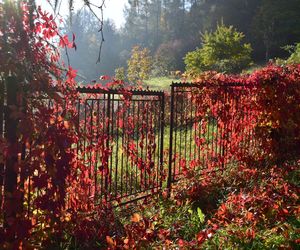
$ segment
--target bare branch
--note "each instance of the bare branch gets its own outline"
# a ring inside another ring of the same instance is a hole
[[[100,42],[98,56],[96,63],[100,63],[101,59],[101,53],[103,45],[104,41],[105,42],[103,29],[104,23],[104,18],[103,9],[105,5],[105,0],[101,0],[99,5],[93,3],[89,0],[83,0],[83,7],[86,6],[89,10],[95,17],[99,23],[99,27],[98,31],[100,34]],[[55,17],[60,16],[60,10],[62,3],[65,0],[55,0],[53,5],[50,0],[48,0],[49,3],[52,8],[54,13],[56,14]],[[72,12],[74,4],[74,0],[68,0],[70,15],[70,22],[72,22]],[[67,57],[68,63],[70,66],[70,62],[68,53],[68,49],[69,48],[65,47],[65,53]],[[92,9],[94,8],[100,10],[100,16]]]

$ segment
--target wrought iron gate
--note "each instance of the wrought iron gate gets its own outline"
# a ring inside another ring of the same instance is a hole
[[[83,87],[78,89],[82,96],[89,94],[90,96],[83,101],[78,107],[80,129],[88,133],[87,139],[82,142],[85,148],[90,146],[95,147],[99,138],[106,141],[107,159],[105,160],[107,165],[103,167],[103,156],[100,152],[93,156],[94,160],[90,158],[87,164],[90,164],[90,176],[93,180],[92,187],[95,198],[98,200],[129,202],[156,193],[161,190],[163,179],[163,156],[164,134],[164,106],[165,104],[164,93],[159,91],[139,90],[133,90],[129,91],[119,90]],[[126,95],[130,95],[130,99],[126,99]]]

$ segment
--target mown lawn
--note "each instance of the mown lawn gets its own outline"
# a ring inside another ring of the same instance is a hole
[[[145,80],[144,83],[144,87],[149,87],[149,89],[166,91],[170,90],[170,86],[173,80],[174,81],[179,81],[179,80],[174,78],[168,77],[154,77],[147,80]]]

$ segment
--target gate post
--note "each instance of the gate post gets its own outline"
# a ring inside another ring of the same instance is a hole
[[[172,175],[172,160],[173,154],[172,156],[173,150],[173,137],[174,119],[174,82],[172,82],[171,89],[171,93],[170,112],[170,129],[169,148],[169,155],[168,174],[167,186],[168,192],[168,197],[170,197],[171,193]]]

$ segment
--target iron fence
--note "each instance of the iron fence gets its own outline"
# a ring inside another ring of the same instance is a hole
[[[251,91],[247,86],[236,84],[227,84],[223,86],[214,86],[206,84],[172,83],[171,88],[170,101],[165,101],[165,93],[161,91],[109,89],[86,87],[78,87],[79,99],[75,104],[78,117],[78,127],[79,139],[77,147],[78,156],[88,170],[89,183],[86,187],[86,195],[94,198],[95,203],[99,204],[104,200],[110,202],[115,201],[126,203],[160,192],[168,174],[167,187],[171,188],[171,183],[178,180],[187,169],[210,170],[209,164],[215,164],[213,171],[221,170],[236,160],[230,152],[234,150],[249,150],[255,143],[253,139],[253,129],[240,129],[237,133],[236,121],[242,126],[251,126],[248,121],[252,119],[251,111],[244,101],[251,97]],[[33,195],[38,196],[38,190],[32,192],[30,181],[33,173],[19,173],[17,178],[13,176],[13,184],[6,180],[12,176],[13,163],[19,159],[16,154],[6,161],[3,152],[0,152],[0,192],[1,214],[3,210],[4,187],[6,183],[8,190],[16,189],[16,180],[26,182],[28,206],[29,207]],[[0,127],[1,143],[7,140],[15,143],[18,120],[10,120],[8,105],[12,102],[17,103],[15,89],[5,91],[1,89],[0,102]],[[234,136],[240,136],[239,145],[235,145],[229,139]],[[21,145],[21,158],[31,150]],[[219,88],[218,96],[213,95],[208,89]],[[55,105],[48,98],[46,105]],[[204,103],[202,98],[210,98],[208,102]],[[168,162],[168,167],[164,169],[164,162]],[[165,113],[165,103],[169,110]],[[23,180],[22,176],[27,176],[28,180]],[[5,84],[1,83],[2,89]],[[226,118],[227,122],[222,121]]]

